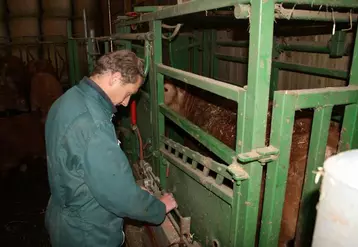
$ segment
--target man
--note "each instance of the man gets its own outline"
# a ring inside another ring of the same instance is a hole
[[[84,77],[80,83],[69,90],[53,104],[48,114],[45,132],[48,168],[48,172],[51,194],[46,214],[46,226],[49,232],[51,241],[53,247],[90,246],[97,246],[115,247],[123,245],[124,241],[123,226],[123,218],[127,217],[133,219],[158,224],[164,221],[166,213],[176,207],[176,203],[172,195],[167,194],[159,200],[136,185],[128,160],[119,145],[111,119],[116,111],[115,105],[127,106],[131,96],[137,92],[143,82],[143,63],[130,51],[121,50],[104,55],[98,61],[90,78]]]

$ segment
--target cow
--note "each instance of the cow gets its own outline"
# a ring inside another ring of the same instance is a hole
[[[231,148],[235,150],[237,117],[237,103],[220,97],[191,86],[185,86],[188,88],[182,88],[173,81],[166,80],[164,84],[164,103],[171,109],[184,117]],[[312,114],[296,113],[293,132],[290,159],[285,199],[281,224],[281,229],[279,241],[279,246],[285,246],[295,238],[297,218],[298,218],[301,194],[307,160],[312,121]],[[325,157],[325,159],[336,153],[340,136],[340,125],[331,121]],[[267,118],[266,138],[265,145],[269,145],[269,136],[271,125],[272,102],[270,102]],[[185,139],[184,144],[189,147],[204,154],[210,156],[206,150],[195,144],[189,139]],[[261,211],[263,196],[263,189],[261,189],[260,211]],[[265,176],[263,176],[262,184],[264,184]]]
[[[52,74],[47,73],[39,72],[41,73],[36,73],[33,77],[31,81],[31,91],[30,95],[31,103],[31,111],[37,111],[41,112],[42,118],[42,122],[45,122],[48,112],[50,108],[56,99],[60,97],[63,93],[63,89],[59,81]]]

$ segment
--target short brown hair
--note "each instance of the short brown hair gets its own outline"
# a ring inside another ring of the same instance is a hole
[[[120,73],[123,79],[123,83],[136,83],[138,75],[144,78],[144,66],[142,60],[136,56],[134,52],[127,50],[119,50],[103,55],[97,60],[92,73],[91,76],[98,75],[110,72],[113,73]]]

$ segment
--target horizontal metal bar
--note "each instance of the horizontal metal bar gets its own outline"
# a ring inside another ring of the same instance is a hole
[[[215,53],[215,57],[219,59],[220,60],[232,62],[234,62],[246,64],[248,63],[248,58],[246,57],[238,57],[230,56],[218,53]]]
[[[212,171],[223,176],[225,178],[232,180],[232,177],[227,171],[228,166],[219,163],[210,158],[190,149],[190,148],[184,146],[162,135],[161,140],[162,142],[191,159],[196,161],[200,164]]]
[[[225,201],[229,204],[232,205],[233,199],[233,191],[228,188],[225,188],[225,185],[220,185],[216,184],[215,179],[208,177],[205,178],[205,182],[203,184],[203,177],[202,172],[193,168],[189,165],[185,164],[181,159],[177,158],[172,155],[166,150],[162,147],[160,150],[165,159],[167,159],[170,163],[178,168],[184,172],[196,181],[213,193],[217,196]]]
[[[148,32],[144,33],[120,33],[109,36],[95,37],[94,39],[98,41],[102,41],[119,40],[117,39],[126,40],[152,40],[154,39],[154,35],[153,32]]]
[[[296,72],[313,75],[333,78],[345,80],[348,79],[348,72],[346,71],[339,70],[335,70],[324,68],[312,67],[299,64],[289,63],[285,62],[273,61],[272,66],[281,70]],[[244,63],[244,64],[248,62],[248,59],[245,57],[237,57],[224,55],[217,53],[215,55],[218,59],[226,61],[236,62],[240,63]]]
[[[284,4],[290,3],[302,5],[320,6],[337,7],[341,7],[354,8],[358,8],[358,1],[354,0],[336,0],[332,1],[322,0],[276,0],[276,3],[286,3]]]
[[[330,52],[328,45],[324,46],[313,45],[303,44],[277,44],[276,46],[279,50],[288,51],[306,52],[311,53],[318,53],[329,54]]]
[[[295,110],[303,109],[320,107],[341,105],[356,104],[358,103],[358,86],[349,86],[345,87],[334,87],[315,89],[294,90],[284,91],[276,91],[275,94],[281,94],[287,97],[292,97],[294,104]]]
[[[222,0],[218,1],[206,0],[195,0],[184,3],[175,5],[164,8],[163,9],[152,13],[148,13],[144,14],[137,18],[129,20],[117,20],[113,23],[119,23],[120,26],[124,26],[146,22],[155,20],[159,20],[163,19],[191,14],[208,10],[221,8],[233,6],[240,3],[245,4],[251,2],[247,0]]]
[[[345,80],[348,79],[348,72],[340,70],[335,70],[324,68],[322,68],[307,66],[299,64],[287,63],[283,62],[273,61],[272,63],[273,67],[278,68],[281,70],[285,70],[294,72],[298,72],[312,75],[321,76],[339,79]]]
[[[334,23],[341,22],[356,22],[358,14],[336,12],[331,10],[329,11],[310,10],[294,9],[289,9],[285,8],[280,4],[275,4],[275,19],[300,20],[308,20],[321,21],[336,22]],[[239,4],[235,6],[234,13],[235,18],[240,19],[246,19],[250,17],[251,9],[251,5]]]
[[[221,159],[228,164],[231,164],[236,158],[235,151],[230,148],[218,140],[214,137],[204,131],[199,127],[189,121],[185,118],[173,111],[168,107],[164,104],[159,105],[161,113],[172,121],[182,129],[192,136],[195,139],[207,148]]]
[[[161,10],[164,8],[168,7],[168,5],[164,6],[140,6],[134,7],[134,12],[153,12]]]
[[[288,51],[306,52],[311,53],[318,53],[329,54],[330,52],[328,45],[324,46],[321,45],[321,46],[309,44],[301,43],[303,44],[292,44],[287,43],[283,44],[277,44],[276,46],[279,50]],[[216,45],[220,46],[231,47],[239,47],[248,48],[249,41],[218,41],[217,40]],[[218,55],[223,56],[222,54],[217,53]],[[349,55],[347,51],[345,55]]]
[[[144,46],[142,45],[132,44],[132,48],[140,50],[143,50],[144,52]]]
[[[157,64],[157,72],[158,72],[164,75],[194,86],[216,94],[225,98],[233,100],[237,102],[239,98],[239,91],[245,91],[243,88],[225,83],[220,81],[205,77],[192,73],[177,69],[161,64]]]

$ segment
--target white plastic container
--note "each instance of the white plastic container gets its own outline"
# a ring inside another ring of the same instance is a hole
[[[320,199],[317,208],[318,209],[313,237],[312,247],[358,247],[358,149],[340,153],[327,159],[324,164],[324,174],[320,194]]]

